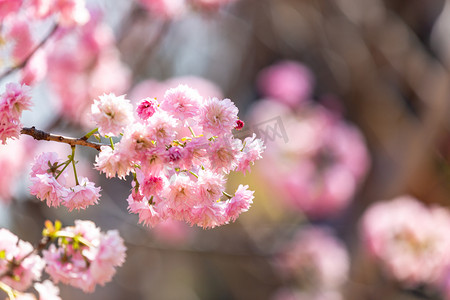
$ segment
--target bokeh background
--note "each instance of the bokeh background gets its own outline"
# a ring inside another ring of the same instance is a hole
[[[32,30],[36,41],[47,40],[24,68],[2,77],[2,87],[9,81],[30,81],[33,85],[34,109],[23,116],[23,124],[71,136],[81,136],[89,130],[85,109],[103,92],[126,94],[135,102],[145,97],[162,97],[166,89],[186,82],[205,95],[231,99],[238,107],[246,126],[237,136],[256,134],[267,142],[266,154],[246,176],[231,172],[229,179],[230,191],[241,183],[256,191],[253,206],[234,223],[208,230],[177,223],[166,223],[151,229],[139,225],[137,217],[128,213],[126,199],[129,193],[131,180],[107,179],[92,168],[96,150],[80,150],[80,171],[102,185],[101,203],[84,211],[68,213],[65,208],[49,208],[28,193],[28,174],[32,158],[41,151],[58,151],[69,154],[70,147],[48,142],[34,142],[27,136],[0,148],[1,226],[8,228],[23,239],[37,243],[45,219],[58,219],[68,226],[76,219],[93,219],[103,230],[118,229],[128,248],[126,262],[111,282],[90,294],[60,285],[62,299],[272,299],[449,299],[442,282],[430,285],[423,283],[408,284],[392,275],[370,252],[361,233],[361,217],[373,203],[408,194],[427,205],[450,206],[450,136],[449,132],[450,82],[450,0],[235,0],[216,7],[196,0],[184,7],[182,1],[147,1],[99,0],[86,2],[91,11],[91,22],[83,28],[52,31],[52,20],[47,20]],[[7,70],[14,62],[5,60],[12,50],[6,38],[2,50],[2,70]],[[298,230],[312,229],[310,239],[325,236],[324,240],[310,243]]]

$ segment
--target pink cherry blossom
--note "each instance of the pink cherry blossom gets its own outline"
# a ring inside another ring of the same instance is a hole
[[[254,164],[255,161],[262,158],[262,154],[265,148],[265,147],[261,139],[257,139],[255,133],[251,137],[244,138],[243,146],[241,150],[243,156],[240,160],[237,170],[241,171],[245,174],[246,171],[250,171],[250,167]]]
[[[141,101],[137,108],[137,113],[139,117],[143,120],[146,120],[152,116],[155,112],[157,108],[158,104],[155,98],[146,98],[142,100]]]
[[[237,167],[241,158],[242,160],[242,153],[240,152],[242,144],[240,140],[228,136],[224,136],[226,137],[215,139],[211,145],[209,151],[210,167],[215,171],[222,171],[227,173]]]
[[[202,107],[200,114],[200,120],[199,124],[202,126],[205,133],[209,133],[213,135],[220,136],[225,134],[231,131],[235,126],[237,120],[238,108],[232,103],[230,99],[219,100],[218,98],[210,98],[212,99],[207,99]]]
[[[46,204],[50,207],[57,207],[62,203],[63,199],[69,194],[70,190],[62,185],[50,174],[38,174],[35,176],[31,177],[31,181],[32,185],[30,187],[30,193],[38,198],[43,201],[46,201]]]
[[[239,186],[235,193],[234,197],[227,201],[226,211],[225,213],[228,219],[235,221],[239,215],[243,212],[248,211],[248,210],[253,202],[254,197],[253,195],[253,191],[248,190],[248,185],[242,186],[244,185],[239,185]]]
[[[132,122],[133,118],[132,113],[132,106],[129,100],[125,99],[125,95],[117,96],[111,93],[112,94],[105,94],[99,97],[99,100],[95,100],[93,105],[91,107],[91,112],[92,118],[99,127],[98,131],[101,135],[114,136],[118,136],[123,130],[125,126]]]
[[[197,190],[193,180],[189,176],[185,174],[181,173],[182,174],[174,174],[170,179],[169,185],[166,191],[165,191],[168,203],[174,209],[178,210],[188,208],[190,203],[192,202],[196,195]]]
[[[216,202],[218,203],[213,203],[208,205],[196,206],[192,209],[186,219],[186,221],[192,224],[195,224],[203,228],[213,228],[227,223],[229,219],[227,217],[225,211],[225,203],[221,202]]]
[[[176,118],[183,121],[184,119],[195,116],[199,114],[199,110],[198,109],[203,100],[199,93],[194,89],[191,88],[186,85],[180,85],[174,88],[167,90],[161,103],[161,107],[172,115]]]
[[[30,175],[33,177],[39,174],[47,174],[57,175],[56,172],[56,168],[51,168],[58,165],[63,162],[59,159],[57,152],[42,152],[42,153],[36,156],[34,160],[34,164],[32,166]]]
[[[141,183],[140,184],[140,188],[142,192],[143,195],[149,198],[153,195],[156,195],[162,192],[162,190],[166,187],[167,183],[165,181],[163,177],[155,176],[151,175],[146,177],[145,177]]]
[[[96,187],[94,183],[89,181],[86,177],[82,177],[79,184],[69,189],[67,195],[65,195],[63,201],[63,205],[69,208],[69,211],[72,211],[74,209],[86,209],[89,205],[97,204],[100,196],[99,191],[100,193],[100,187]]]
[[[7,83],[5,92],[0,96],[0,123],[7,122],[7,121],[16,120],[20,119],[21,115],[24,110],[30,110],[32,105],[30,93],[30,88],[25,85],[21,85],[14,83]]]
[[[177,130],[178,124],[177,120],[168,113],[164,111],[157,111],[148,121],[148,127],[151,128],[152,140],[156,141],[157,145],[167,145],[171,143],[175,137]]]
[[[109,178],[117,176],[122,179],[130,172],[132,165],[127,154],[116,147],[117,148],[113,150],[110,146],[102,146],[100,152],[96,158],[95,165],[96,169],[107,175],[105,176]]]
[[[131,194],[127,199],[128,203],[128,210],[131,212],[139,215],[139,223],[150,226],[154,226],[158,224],[163,220],[162,213],[159,212],[161,205],[155,205],[154,203],[150,203],[148,199],[146,198],[139,199],[135,199]]]
[[[450,239],[448,235],[450,228],[450,213],[442,207],[427,207],[411,196],[401,196],[388,201],[378,202],[369,207],[362,217],[361,224],[361,233],[364,245],[376,261],[379,262],[386,274],[407,287],[413,287],[423,284],[430,284],[435,285],[442,282],[442,275],[450,261]]]
[[[198,204],[208,204],[213,203],[219,200],[225,190],[225,180],[222,174],[213,172],[208,170],[200,170],[198,174],[198,180],[196,184],[197,186],[198,200]]]

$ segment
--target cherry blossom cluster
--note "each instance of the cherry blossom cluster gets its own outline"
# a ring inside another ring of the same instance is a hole
[[[411,196],[401,196],[389,201],[378,202],[369,207],[361,219],[361,233],[363,242],[371,255],[377,262],[381,263],[384,272],[407,288],[416,288],[424,285],[443,290],[447,300],[450,299],[449,279],[450,275],[450,238],[448,233],[450,229],[450,212],[444,208],[436,206],[428,207]]]
[[[66,206],[71,211],[74,209],[84,209],[89,206],[97,203],[100,196],[100,187],[96,187],[94,183],[89,181],[86,177],[75,178],[76,185],[72,186],[68,183],[68,167],[75,164],[73,153],[67,161],[62,161],[55,152],[44,152],[36,157],[30,174],[31,180],[30,193],[43,201],[46,201],[47,205],[51,207],[57,207],[61,205]]]
[[[123,178],[130,173],[134,175],[133,188],[128,200],[130,212],[138,214],[140,222],[153,226],[166,219],[181,220],[204,227],[212,227],[224,224],[236,219],[240,213],[248,210],[253,198],[253,192],[246,186],[240,185],[232,196],[225,192],[225,175],[231,171],[246,172],[254,162],[259,159],[264,148],[262,141],[253,135],[242,140],[232,137],[232,130],[240,124],[237,107],[228,99],[204,98],[195,90],[185,85],[180,85],[166,91],[163,99],[145,98],[139,104],[134,115],[130,102],[122,96],[106,94],[95,101],[92,107],[92,117],[98,127],[100,135],[113,136],[123,135],[120,141],[109,146],[103,146],[96,160],[96,168],[107,176]]]
[[[344,210],[352,199],[368,170],[370,161],[364,138],[356,127],[343,119],[340,114],[325,106],[311,100],[312,82],[311,73],[304,65],[288,61],[270,67],[262,72],[259,81],[261,90],[268,98],[260,101],[252,107],[250,119],[255,127],[264,124],[262,129],[266,132],[266,139],[267,149],[265,157],[261,164],[261,172],[267,179],[268,185],[275,187],[281,200],[290,207],[304,213],[310,218],[321,219],[335,216]],[[275,119],[280,119],[282,124],[271,124],[266,121]],[[282,132],[286,135],[287,141],[276,137]],[[285,93],[286,89],[292,93]]]
[[[291,287],[284,287],[275,294],[274,299],[343,299],[340,290],[348,278],[349,268],[349,256],[344,245],[325,227],[309,226],[299,230],[291,241],[287,243],[277,256],[275,264],[276,268],[285,281],[296,283]]]
[[[59,300],[59,289],[53,283],[62,282],[81,289],[86,292],[92,292],[98,284],[103,285],[110,280],[115,273],[115,268],[123,264],[126,250],[122,239],[115,230],[104,233],[90,221],[76,220],[74,226],[62,228],[61,223],[57,221],[54,225],[47,220],[43,234],[43,239],[36,249],[29,243],[19,239],[16,235],[5,229],[0,229],[0,289],[7,293],[10,299],[36,299],[34,295],[26,291],[32,286],[38,291],[40,300]],[[39,282],[44,268],[52,281]],[[37,253],[42,251],[42,257]]]
[[[13,139],[19,137],[22,126],[20,119],[23,111],[26,110],[30,110],[32,105],[29,86],[13,83],[7,83],[5,92],[0,95],[0,140],[2,144],[6,144],[7,139]]]

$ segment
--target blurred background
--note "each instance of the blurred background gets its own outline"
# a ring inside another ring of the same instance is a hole
[[[86,1],[92,17],[87,24],[78,28],[54,27],[55,20],[47,19],[30,28],[34,43],[46,41],[26,62],[23,67],[6,74],[10,68],[27,57],[14,52],[22,41],[8,36],[8,24],[2,24],[1,86],[11,81],[20,81],[33,86],[34,110],[23,115],[22,124],[70,136],[82,136],[91,129],[85,114],[93,100],[105,92],[121,93],[136,102],[145,97],[163,97],[165,90],[183,82],[197,89],[205,97],[231,98],[239,109],[239,116],[247,125],[235,135],[241,138],[256,133],[268,147],[262,158],[246,176],[231,172],[228,183],[230,190],[247,183],[255,193],[254,204],[235,223],[207,230],[171,221],[150,229],[137,224],[138,217],[127,213],[127,200],[132,180],[107,179],[92,168],[96,152],[92,149],[79,149],[80,172],[103,187],[100,204],[83,211],[68,213],[66,208],[49,208],[28,193],[28,175],[33,157],[44,150],[70,154],[70,147],[50,142],[37,142],[26,136],[0,147],[0,226],[8,228],[24,240],[37,244],[45,219],[58,219],[70,226],[76,218],[94,220],[102,230],[118,229],[128,248],[126,261],[112,281],[91,294],[60,285],[62,299],[271,299],[450,299],[448,280],[450,226],[434,223],[433,209],[450,205],[450,134],[449,130],[450,84],[450,0],[237,0],[231,1],[195,0]],[[383,207],[369,216],[367,212],[377,204],[402,196],[420,206],[417,215],[401,205]],[[418,265],[406,275],[397,271],[410,268],[413,262]],[[444,234],[435,234],[438,227]]]

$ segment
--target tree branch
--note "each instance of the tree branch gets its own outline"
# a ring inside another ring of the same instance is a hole
[[[100,152],[102,144],[87,141],[84,137],[78,138],[66,137],[45,132],[37,129],[34,126],[30,128],[25,127],[21,129],[21,134],[31,135],[35,140],[39,140],[54,141],[68,144],[72,146],[79,145],[94,148]]]

